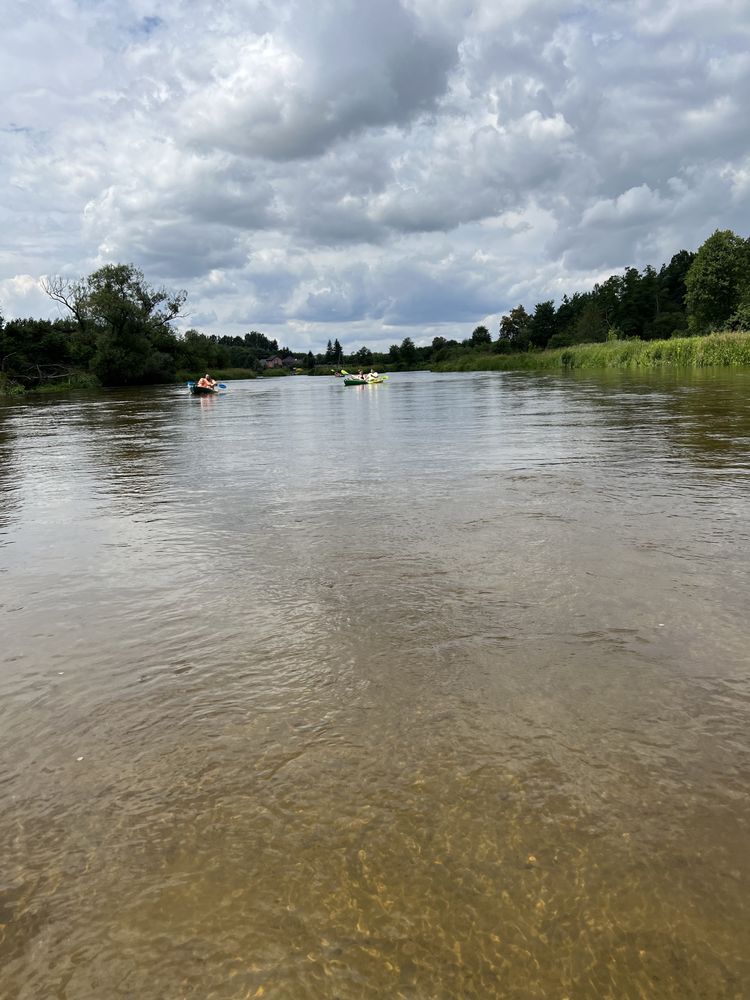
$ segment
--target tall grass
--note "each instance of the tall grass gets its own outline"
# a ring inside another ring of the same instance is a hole
[[[630,340],[578,345],[554,350],[535,351],[506,355],[487,353],[468,354],[433,365],[433,370],[448,371],[518,370],[621,369],[730,367],[750,366],[750,333],[718,333],[700,337],[686,337],[652,341]]]
[[[72,390],[91,389],[101,388],[101,382],[91,373],[79,371],[73,371],[68,374],[43,382],[28,385],[12,380],[4,373],[0,373],[0,396],[19,396],[29,393],[34,395],[60,393]]]

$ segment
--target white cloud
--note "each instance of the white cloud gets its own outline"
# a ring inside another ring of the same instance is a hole
[[[107,260],[135,261],[154,283],[188,288],[191,323],[219,333],[261,328],[285,343],[316,347],[337,335],[343,344],[387,344],[403,337],[466,336],[478,321],[492,323],[511,306],[559,296],[629,265],[660,264],[683,246],[694,250],[717,226],[750,234],[750,140],[744,123],[750,96],[750,10],[744,0],[670,0],[658,6],[647,0],[507,0],[324,0],[313,6],[300,0],[189,3],[167,0],[156,9],[144,0],[97,4],[84,0],[45,0],[33,6],[10,0],[0,50],[0,302],[4,315],[50,314],[37,279],[47,272],[81,276]]]
[[[615,198],[600,200],[588,207],[583,213],[582,222],[584,226],[645,225],[652,223],[665,210],[666,204],[662,198],[645,184],[632,188]]]
[[[20,316],[33,316],[37,318],[56,318],[59,314],[57,308],[45,294],[41,285],[42,276],[38,277],[27,274],[17,274],[0,280],[0,315],[8,319]]]

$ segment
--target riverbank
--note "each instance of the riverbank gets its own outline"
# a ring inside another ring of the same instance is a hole
[[[750,333],[718,333],[700,337],[669,338],[665,340],[643,341],[637,339],[578,345],[551,350],[533,351],[511,354],[499,354],[487,352],[474,352],[433,364],[432,370],[441,371],[616,369],[735,367],[750,366]]]
[[[456,353],[438,362],[423,366],[415,366],[414,371],[422,368],[440,372],[463,371],[495,371],[518,370],[539,371],[625,369],[678,369],[720,367],[750,367],[750,332],[728,332],[700,336],[648,341],[633,339],[584,344],[549,350],[536,350],[507,354],[496,353],[492,344],[481,350],[467,351],[455,347]],[[56,393],[74,390],[100,388],[99,380],[89,372],[73,372],[35,386],[24,386],[0,372],[0,397]],[[211,373],[220,381],[288,376],[294,374],[332,376],[333,370],[329,364],[293,371],[285,368],[276,368],[257,373],[254,369],[234,368],[221,369]],[[201,373],[183,371],[176,373],[175,382],[180,383],[197,379]],[[380,365],[380,372],[404,370],[395,365]]]

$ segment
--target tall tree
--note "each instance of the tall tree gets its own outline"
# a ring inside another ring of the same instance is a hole
[[[530,343],[536,348],[544,348],[557,330],[556,313],[553,299],[536,304],[534,313],[531,317],[528,326],[528,335]]]
[[[691,265],[695,257],[694,253],[686,250],[682,250],[673,255],[669,263],[662,266],[659,272],[660,300],[660,311],[685,311],[687,290],[685,280]]]
[[[566,346],[574,342],[577,321],[587,301],[589,296],[576,291],[571,298],[565,293],[556,314],[556,320],[557,330],[554,336],[554,342],[551,346]]]
[[[641,337],[646,325],[653,317],[656,310],[648,283],[640,274],[636,268],[627,267],[620,286],[620,302],[619,327],[625,337]]]
[[[75,318],[82,335],[89,340],[92,351],[88,367],[106,385],[151,383],[170,379],[174,374],[177,343],[171,324],[179,315],[187,296],[183,290],[173,293],[150,286],[141,271],[132,264],[112,264],[95,271],[87,278],[72,283],[61,278],[50,279],[44,285],[47,294],[68,309]]]
[[[417,354],[416,348],[411,338],[407,336],[402,342],[399,349],[399,354],[401,362],[406,365],[414,364]]]
[[[721,328],[744,301],[750,291],[750,249],[748,242],[729,230],[717,230],[700,247],[685,278],[687,293],[686,300],[691,332],[702,333]]]
[[[491,345],[491,335],[486,326],[480,325],[474,329],[471,335],[470,342],[472,346]]]
[[[576,325],[575,342],[580,343],[592,343],[605,341],[607,330],[603,316],[594,298],[590,297],[587,301],[578,318]]]
[[[620,313],[620,303],[623,278],[617,275],[613,275],[601,284],[595,284],[592,295],[603,318],[605,324],[608,329],[619,327]]]
[[[526,350],[529,345],[529,327],[531,318],[522,305],[519,305],[501,318],[499,333],[499,341],[506,343],[514,350]]]

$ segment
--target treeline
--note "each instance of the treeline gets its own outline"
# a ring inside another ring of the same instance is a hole
[[[240,336],[216,336],[190,330],[180,337],[173,325],[181,315],[188,293],[149,286],[142,272],[131,264],[107,265],[79,282],[55,278],[44,283],[47,294],[65,310],[65,317],[54,321],[29,319],[0,320],[0,388],[31,387],[57,382],[111,385],[145,384],[174,381],[179,374],[237,369],[249,373],[263,371],[268,362],[315,371],[329,371],[331,366],[394,368],[423,367],[485,352],[506,354],[623,340],[658,340],[720,331],[750,330],[750,242],[729,230],[717,231],[694,253],[683,249],[658,270],[629,268],[587,291],[564,295],[558,307],[553,300],[541,301],[528,311],[522,303],[501,318],[496,337],[484,326],[478,326],[466,340],[435,337],[429,345],[417,346],[410,336],[381,353],[365,347],[346,355],[337,338],[319,354],[292,351],[255,330]]]
[[[747,329],[750,318],[750,242],[729,231],[716,231],[694,254],[683,249],[657,271],[649,265],[642,271],[628,267],[622,275],[614,275],[588,292],[565,296],[557,309],[552,301],[538,302],[531,314],[520,304],[501,320],[498,340],[501,351],[515,351],[533,348],[567,347],[577,344],[632,339],[653,340],[704,334],[717,330]]]
[[[255,330],[241,337],[220,337],[191,330],[179,337],[172,325],[181,314],[187,295],[184,291],[173,293],[150,286],[141,271],[132,265],[107,265],[86,278],[75,282],[57,278],[45,282],[46,293],[64,309],[67,317],[55,320],[16,319],[5,322],[0,315],[0,380],[7,386],[32,387],[53,383],[119,385],[146,384],[174,381],[179,371],[194,373],[225,368],[260,369],[264,360],[287,350]]]
[[[496,339],[485,326],[477,326],[469,338],[458,341],[436,336],[428,347],[416,347],[409,337],[400,345],[393,345],[385,359],[395,364],[416,365],[452,360],[470,353],[491,352],[506,354],[634,339],[649,341],[726,331],[750,330],[750,242],[727,229],[715,232],[695,253],[683,249],[657,271],[652,265],[640,271],[633,267],[611,277],[588,292],[565,295],[557,308],[553,300],[539,302],[529,311],[522,303],[501,318]]]

